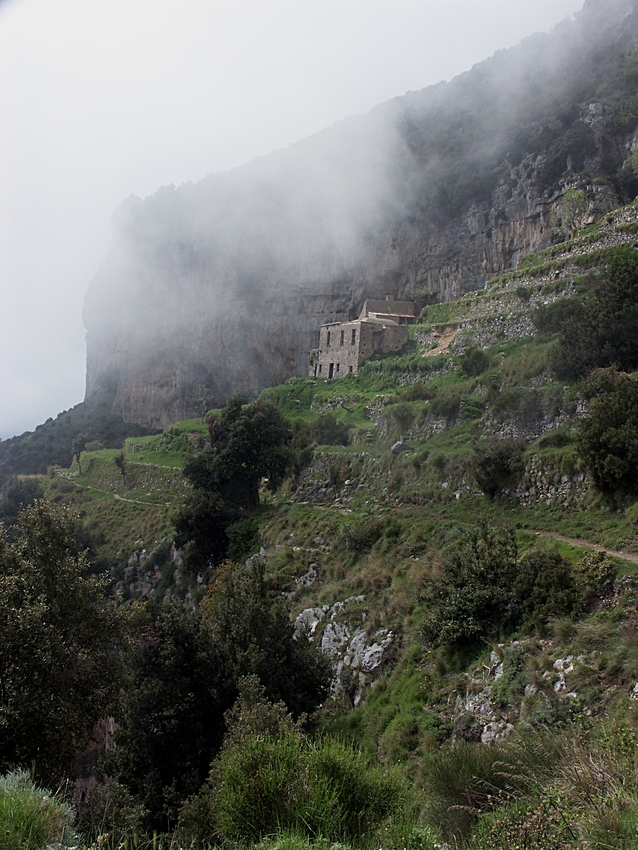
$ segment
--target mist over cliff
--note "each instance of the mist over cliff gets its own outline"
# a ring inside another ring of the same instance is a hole
[[[454,80],[397,98],[365,115],[343,121],[310,138],[227,173],[208,176],[195,184],[164,187],[148,199],[128,198],[113,215],[114,245],[87,293],[84,316],[87,329],[87,397],[91,396],[105,374],[118,383],[113,411],[129,422],[162,427],[197,412],[196,396],[206,386],[217,404],[236,391],[253,398],[262,388],[306,372],[308,356],[322,322],[355,316],[366,297],[418,297],[421,301],[449,299],[484,285],[488,278],[515,263],[518,255],[547,245],[552,237],[549,214],[567,187],[577,186],[585,191],[592,214],[636,195],[638,183],[631,161],[638,125],[638,0],[588,0],[575,19],[499,53]]]

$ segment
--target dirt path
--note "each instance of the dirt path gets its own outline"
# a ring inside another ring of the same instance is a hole
[[[591,549],[597,552],[603,552],[613,557],[619,558],[623,560],[638,564],[638,555],[616,550],[610,549],[603,546],[583,539],[573,538],[554,532],[530,529],[523,529],[530,533],[538,536],[551,538],[568,544],[578,548]]]
[[[138,504],[146,506],[159,507],[170,506],[171,503],[151,503],[138,500],[129,499],[122,497],[115,493],[113,493],[113,496],[116,500],[134,504]],[[95,488],[89,488],[92,489],[97,489]],[[103,492],[108,492],[106,491],[100,491]]]
[[[454,341],[458,332],[458,326],[450,326],[452,327],[439,328],[435,328],[435,338],[437,341],[437,346],[423,354],[424,357],[430,357],[437,356],[444,353],[447,353],[451,345]]]
[[[119,501],[153,507],[170,507],[172,503],[152,503],[139,500],[128,499],[110,491],[108,491],[89,485],[82,485],[74,481],[69,476],[64,476],[66,480],[70,481],[73,484],[80,489],[91,490],[109,495],[113,495],[114,499]]]

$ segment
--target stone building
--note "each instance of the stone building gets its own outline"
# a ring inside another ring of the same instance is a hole
[[[399,351],[408,340],[408,324],[416,322],[415,305],[410,302],[395,301],[388,297],[384,300],[366,300],[358,319],[352,321],[331,323],[320,326],[319,348],[310,362],[310,376],[332,379],[358,372],[362,364],[376,352],[386,353]]]

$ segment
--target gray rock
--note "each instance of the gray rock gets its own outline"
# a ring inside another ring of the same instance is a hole
[[[308,608],[301,612],[296,618],[294,626],[294,636],[297,640],[304,632],[310,639],[315,634],[317,626],[325,615],[325,610],[321,608]]]
[[[401,439],[391,446],[391,452],[396,455],[399,455],[403,453],[415,451],[413,447],[405,443]]]
[[[350,631],[345,624],[331,622],[326,627],[322,637],[321,648],[322,652],[330,657],[335,657],[349,642],[351,635]]]

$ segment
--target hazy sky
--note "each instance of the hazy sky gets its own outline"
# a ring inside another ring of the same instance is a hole
[[[0,0],[0,438],[22,433],[83,399],[86,349],[81,314],[84,293],[107,250],[110,239],[110,215],[119,202],[133,193],[144,197],[163,185],[197,180],[211,172],[227,170],[311,134],[344,117],[365,112],[382,101],[457,75],[477,62],[539,30],[545,30],[582,7],[582,0]]]

